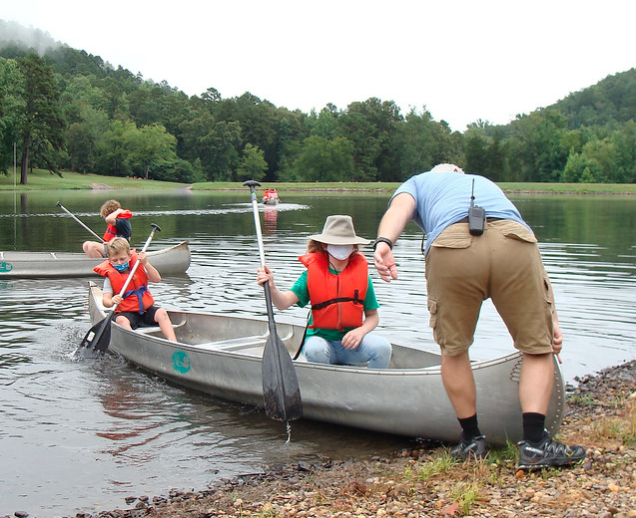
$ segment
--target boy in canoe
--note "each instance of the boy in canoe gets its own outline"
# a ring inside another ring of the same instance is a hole
[[[106,221],[107,227],[103,237],[103,243],[91,241],[87,241],[83,243],[83,249],[88,257],[93,258],[107,257],[107,243],[115,237],[122,237],[129,241],[131,237],[132,231],[130,220],[132,216],[132,211],[123,209],[118,201],[114,200],[107,200],[101,207],[100,214]]]
[[[306,254],[298,258],[307,269],[287,292],[281,292],[275,285],[273,272],[266,266],[258,269],[257,282],[261,285],[269,281],[273,304],[281,311],[296,303],[302,308],[310,302],[312,313],[302,350],[309,362],[349,365],[367,364],[369,368],[384,369],[388,367],[391,356],[391,344],[384,338],[370,333],[379,323],[378,304],[368,270],[368,264],[363,254],[358,251],[358,245],[371,242],[356,235],[351,216],[335,215],[327,217],[322,233],[310,237]]]
[[[147,326],[159,325],[162,332],[168,340],[176,341],[176,336],[169,316],[166,310],[155,305],[154,300],[147,287],[148,281],[157,283],[161,281],[161,277],[158,271],[149,263],[145,251],[138,254],[130,249],[130,245],[126,239],[121,237],[116,237],[108,242],[107,247],[108,259],[95,267],[94,271],[105,277],[103,292],[103,305],[108,308],[117,305],[115,312],[115,321],[127,329],[137,329],[141,323]],[[123,296],[119,296],[137,260],[141,262],[127,288]]]

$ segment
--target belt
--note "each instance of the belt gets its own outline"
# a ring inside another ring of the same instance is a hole
[[[487,217],[486,219],[485,217],[486,222],[489,222],[500,221],[508,218]],[[468,216],[465,217],[455,222],[454,224],[461,223],[469,223],[469,219]]]

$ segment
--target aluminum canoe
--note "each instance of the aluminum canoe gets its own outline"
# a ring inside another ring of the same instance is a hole
[[[305,418],[386,433],[453,443],[457,441],[460,431],[453,409],[446,395],[441,378],[439,353],[427,351],[411,346],[393,344],[393,353],[390,368],[382,370],[359,367],[309,363],[301,358],[294,361],[300,388]],[[190,312],[169,311],[178,342],[165,340],[157,327],[141,328],[133,332],[113,323],[109,351],[117,354],[146,371],[174,383],[225,400],[263,407],[261,364],[263,349],[268,337],[268,323],[266,319]],[[504,445],[508,441],[516,442],[522,438],[521,415],[518,394],[521,354],[515,353],[497,359],[472,362],[477,389],[480,427],[490,445]],[[563,418],[565,401],[564,382],[558,363],[554,361],[554,385],[545,426],[553,435],[558,432]],[[277,322],[277,332],[293,358],[301,343],[304,332],[303,326]],[[93,325],[104,318],[101,288],[89,282],[89,311]]]
[[[88,258],[82,253],[54,252],[34,252],[0,251],[0,279],[14,278],[81,277],[98,276],[92,269],[105,259],[96,259]],[[184,274],[190,265],[191,257],[188,242],[184,241],[176,245],[160,250],[147,252],[149,262],[163,275]]]

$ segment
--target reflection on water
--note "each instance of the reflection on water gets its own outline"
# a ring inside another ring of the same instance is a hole
[[[266,465],[323,457],[363,458],[376,453],[387,453],[409,444],[410,440],[331,426],[304,420],[292,423],[292,442],[287,444],[284,424],[268,420],[260,410],[220,401],[167,384],[109,355],[100,360],[73,361],[73,353],[88,329],[86,279],[0,280],[0,460],[2,467],[0,490],[0,516],[20,509],[44,518],[125,506],[124,496],[165,494],[169,488],[200,489],[221,478],[261,470]],[[632,200],[613,200],[609,208],[604,200],[519,199],[518,206],[537,232],[546,266],[553,281],[565,341],[563,372],[569,380],[633,358],[636,321],[635,244],[624,241],[636,216]],[[254,282],[260,260],[248,194],[117,193],[116,198],[135,212],[133,244],[141,246],[152,221],[162,226],[151,246],[158,248],[189,239],[193,264],[186,275],[167,278],[150,289],[160,305],[172,309],[266,316],[263,292]],[[314,196],[286,194],[282,205],[261,207],[266,258],[282,290],[290,287],[304,268],[296,258],[305,251],[308,236],[321,230],[327,214],[352,214],[358,235],[372,239],[389,196]],[[0,194],[0,250],[79,250],[88,232],[54,207],[58,199],[99,234],[103,229],[97,210],[105,198],[104,194],[30,193],[14,211],[13,198]],[[394,340],[436,350],[428,324],[421,239],[416,227],[410,225],[396,247],[400,278],[388,285],[375,277],[376,292],[382,307],[380,332]],[[474,357],[494,357],[511,351],[510,338],[490,302],[484,304],[472,353]],[[308,310],[293,307],[277,315],[277,320],[304,324]]]

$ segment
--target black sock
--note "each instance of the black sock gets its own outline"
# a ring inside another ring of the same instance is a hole
[[[481,435],[478,425],[477,417],[476,414],[467,418],[458,418],[459,423],[462,429],[462,437],[466,442],[470,442],[474,438]]]
[[[522,413],[523,427],[523,439],[533,445],[538,445],[542,440],[544,436],[543,434],[545,426],[545,415],[537,413],[532,413]]]

